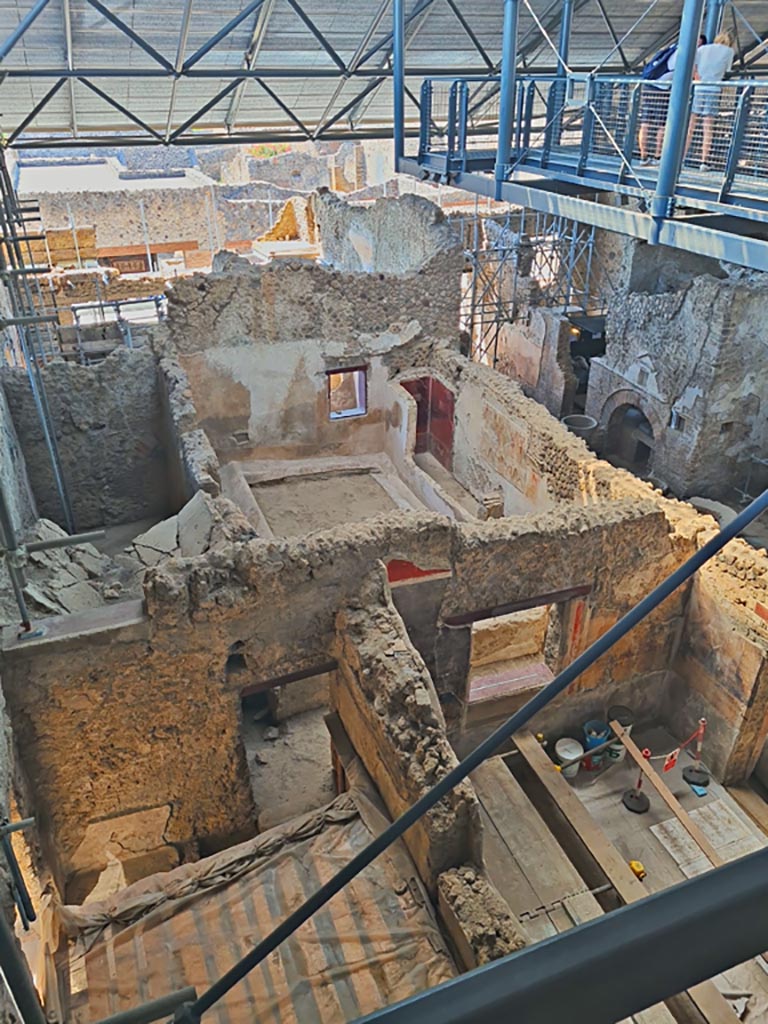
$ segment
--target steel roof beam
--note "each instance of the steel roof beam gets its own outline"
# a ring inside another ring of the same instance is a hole
[[[403,19],[403,29],[404,35],[402,56],[405,61],[408,46],[414,39],[423,26],[430,13],[433,9],[432,0],[428,0],[418,11],[415,7],[410,18]],[[359,113],[362,118],[364,113],[363,104],[363,99],[367,99],[370,104],[375,90],[366,90],[365,96],[349,110],[350,127]],[[392,41],[386,53],[378,63],[381,70],[389,64],[391,70],[394,75],[394,66],[393,59],[395,44],[394,32],[389,34]],[[406,73],[404,68],[403,77]]]
[[[287,0],[287,2],[305,25],[314,36],[342,73],[347,73],[347,68],[343,61],[335,50],[330,44],[311,19],[296,0]]]
[[[162,143],[166,142],[161,134],[147,124],[140,118],[119,102],[91,82],[81,76],[78,80],[91,91],[117,110],[134,123]]]
[[[305,141],[305,137],[295,132],[277,128],[273,130],[257,131],[246,129],[231,135],[219,132],[194,132],[179,136],[174,142],[180,145],[218,145],[236,143],[240,144],[291,143]],[[329,132],[322,136],[326,141],[378,140],[391,138],[391,125],[377,129]],[[17,143],[13,149],[72,149],[72,140],[68,137],[54,137],[32,138]],[[101,135],[81,136],[77,145],[95,148],[114,147],[116,139],[110,131]],[[164,143],[162,137],[158,143],[143,136],[119,135],[120,147],[133,147]],[[406,130],[406,137],[417,138],[419,133],[417,128]]]
[[[129,26],[107,8],[98,0],[87,0],[87,2],[125,35],[134,42],[156,62],[169,71],[173,72],[173,67],[168,60]]]
[[[243,69],[250,70],[254,68],[264,42],[270,18],[274,8],[275,0],[267,0],[257,13],[251,38],[243,59]],[[231,98],[229,106],[225,119],[225,126],[230,132],[236,123],[242,99],[248,81],[246,78],[240,85]]]
[[[231,81],[211,99],[175,131],[171,135],[168,141],[173,142],[188,129],[192,126],[205,114],[237,87],[238,83],[236,79]]]
[[[307,127],[269,86],[260,79],[256,79],[257,83],[262,89],[298,127],[306,137],[308,141],[313,137],[311,132]]]
[[[8,139],[8,145],[11,145],[15,140],[38,115],[62,87],[65,83],[65,79],[61,78],[54,84],[26,117],[14,130],[10,135]]]
[[[183,66],[184,55],[186,48],[191,20],[192,4],[193,0],[186,0],[180,28],[174,72],[179,76]],[[179,78],[175,77],[172,85],[166,122],[165,141],[169,142],[173,119]]]
[[[325,131],[339,120],[354,107],[367,97],[371,92],[380,86],[385,79],[382,77],[373,80],[356,96],[339,111],[329,120],[316,128],[312,136],[315,140],[325,134]]]
[[[460,23],[465,32],[475,47],[478,53],[490,70],[494,70],[494,65],[478,38],[464,16],[458,8],[454,0],[446,0],[446,1]]]
[[[379,7],[366,32],[348,66],[347,75],[339,81],[331,97],[318,120],[318,124],[323,124],[330,114],[349,76],[356,71],[370,41],[380,24],[389,7],[391,0],[381,0]]]
[[[233,18],[211,37],[188,59],[183,64],[182,71],[186,72],[197,63],[212,49],[253,13],[257,11],[266,0],[253,0],[237,15]]]
[[[196,79],[208,78],[221,79],[293,78],[299,80],[354,78],[388,77],[392,75],[391,68],[360,68],[343,76],[336,68],[311,68],[295,66],[273,68],[251,69],[221,67],[196,69],[181,73],[179,78]],[[157,78],[172,78],[176,73],[158,68],[114,67],[75,68],[71,71],[66,68],[10,68],[0,70],[0,77],[10,79],[86,77],[90,78],[115,77],[130,79]],[[488,68],[459,67],[447,69],[443,66],[426,65],[406,68],[406,74],[410,77],[432,77],[439,76],[449,78],[488,76]],[[542,66],[526,68],[528,74],[546,74],[551,72],[551,67]],[[578,66],[572,70],[588,72],[588,68]],[[605,69],[606,73],[622,69],[610,67]]]
[[[373,56],[385,47],[389,47],[388,53],[391,54],[393,43],[393,33],[390,31],[382,40],[364,54],[359,63],[360,66],[365,63]],[[409,25],[418,17],[430,6],[436,1],[434,0],[417,0],[413,10],[405,19],[405,28],[407,33]],[[386,57],[383,62],[386,63]]]
[[[74,70],[74,60],[71,19],[70,0],[62,0],[62,8],[65,36],[66,54],[67,66],[69,71]],[[68,82],[69,99],[70,105],[71,125],[73,134],[76,138],[78,132],[75,87],[75,81],[71,77]]]
[[[629,72],[631,68],[618,36],[611,22],[604,4],[603,0],[596,0],[600,13],[608,31],[614,46],[614,50],[618,52],[624,65],[625,71]]]
[[[22,20],[17,27],[5,41],[0,46],[0,61],[4,60],[16,44],[22,37],[48,4],[50,0],[39,0]]]

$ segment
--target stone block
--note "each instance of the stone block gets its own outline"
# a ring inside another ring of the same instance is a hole
[[[454,954],[466,970],[471,970],[517,951],[527,945],[527,936],[507,904],[486,876],[474,866],[463,866],[444,873],[438,878],[438,915],[447,932]]]
[[[214,520],[214,516],[204,492],[200,491],[178,512],[178,543],[183,557],[194,557],[200,555],[207,549]]]
[[[97,591],[88,582],[80,581],[56,591],[55,596],[66,611],[71,613],[101,606],[103,602]]]
[[[156,524],[144,533],[135,538],[134,544],[141,547],[154,549],[165,554],[170,554],[175,551],[178,546],[178,535],[177,517],[173,516]]]

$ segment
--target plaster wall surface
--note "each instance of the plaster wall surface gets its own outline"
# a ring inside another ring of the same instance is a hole
[[[37,511],[22,450],[4,391],[0,387],[0,483],[14,527],[22,533],[33,524],[37,517]],[[25,373],[24,381],[28,389],[30,385]]]
[[[607,348],[605,356],[592,361],[586,409],[605,432],[616,409],[632,403],[647,417],[654,431],[650,472],[679,494],[701,494],[716,498],[728,497],[733,487],[743,483],[749,458],[762,452],[767,437],[763,410],[768,399],[762,367],[765,351],[762,328],[768,307],[764,284],[758,276],[726,276],[716,263],[692,256],[681,259],[676,267],[662,258],[653,269],[645,245],[628,249],[624,291],[618,292],[607,317]]]
[[[682,738],[702,716],[708,720],[704,756],[718,774],[730,782],[742,781],[751,774],[768,735],[768,580],[764,554],[742,541],[731,544],[700,571],[693,583],[684,629],[672,670],[666,716]],[[702,539],[714,533],[714,521],[710,520]],[[698,517],[706,524],[709,516]]]
[[[119,349],[101,363],[90,367],[55,360],[42,371],[58,441],[64,476],[69,489],[77,526],[82,529],[164,515],[170,510],[166,458],[166,440],[162,430],[159,383],[155,359],[151,351]],[[0,379],[20,442],[39,514],[61,524],[61,512],[48,453],[25,371],[4,367]]]

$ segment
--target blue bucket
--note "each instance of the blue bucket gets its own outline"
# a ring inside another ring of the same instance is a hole
[[[584,724],[583,728],[585,740],[584,744],[586,752],[604,743],[612,736],[610,726],[602,720],[590,720]],[[599,769],[606,751],[601,751],[595,755],[591,755],[584,760],[584,768],[588,771],[593,771]]]

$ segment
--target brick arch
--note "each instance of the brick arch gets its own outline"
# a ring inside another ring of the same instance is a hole
[[[607,429],[611,417],[616,410],[624,405],[630,405],[638,409],[646,418],[650,424],[653,432],[654,441],[658,441],[666,429],[666,425],[661,419],[657,412],[643,395],[631,389],[625,388],[613,392],[605,401],[600,412],[599,425],[603,430]]]

